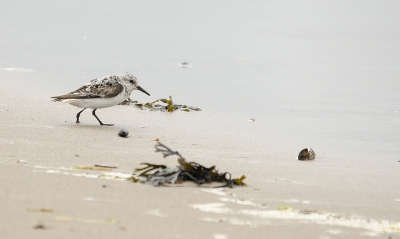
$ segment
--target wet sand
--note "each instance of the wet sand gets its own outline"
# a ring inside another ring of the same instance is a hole
[[[398,238],[400,230],[400,201],[398,167],[398,161],[390,160],[382,162],[362,160],[363,152],[353,153],[349,151],[341,154],[323,144],[312,145],[317,155],[316,161],[302,162],[295,159],[302,147],[285,143],[284,137],[275,126],[279,124],[278,116],[264,119],[260,116],[205,110],[198,112],[178,112],[170,113],[142,111],[130,106],[118,106],[97,111],[99,118],[105,123],[115,123],[114,127],[101,127],[89,111],[82,113],[80,125],[74,122],[78,108],[52,101],[48,98],[54,93],[45,89],[22,83],[17,80],[3,77],[0,81],[2,99],[0,103],[1,119],[0,155],[1,159],[0,175],[2,212],[0,218],[0,230],[4,238],[69,238],[73,237],[102,238],[118,237],[129,238],[302,238],[350,238],[376,236]],[[229,170],[235,178],[245,174],[248,186],[211,190],[193,185],[185,187],[156,187],[112,179],[98,178],[104,171],[78,170],[72,168],[81,165],[92,166],[96,164],[115,166],[114,173],[130,174],[140,163],[145,162],[175,166],[177,160],[173,157],[165,159],[153,150],[156,138],[191,161],[195,161],[206,166],[216,165],[221,172]],[[129,138],[121,138],[117,134],[122,127],[130,131]],[[49,209],[51,212],[34,212],[40,209]],[[270,130],[268,134],[260,134],[266,128]],[[255,117],[254,123],[248,120]]]

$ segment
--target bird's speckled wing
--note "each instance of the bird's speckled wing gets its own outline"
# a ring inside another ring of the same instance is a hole
[[[125,88],[117,81],[116,76],[111,76],[107,77],[96,78],[89,83],[85,85],[74,91],[64,95],[52,97],[57,100],[72,99],[81,99],[104,98],[111,98],[116,96],[121,93]]]

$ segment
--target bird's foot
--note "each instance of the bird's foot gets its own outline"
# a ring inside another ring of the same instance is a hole
[[[104,126],[114,126],[114,124],[106,124],[102,123],[99,125]]]

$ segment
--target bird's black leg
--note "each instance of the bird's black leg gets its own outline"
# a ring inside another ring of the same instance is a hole
[[[80,115],[86,108],[85,108],[79,112],[76,116],[77,120],[76,119],[76,123],[80,123],[79,119]]]
[[[92,112],[92,115],[97,119],[100,124],[101,125],[108,126],[112,126],[115,124],[106,124],[102,123],[98,117],[96,116],[95,112],[97,109],[98,108],[94,109]]]

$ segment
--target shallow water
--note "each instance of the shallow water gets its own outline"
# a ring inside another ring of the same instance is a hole
[[[149,97],[135,91],[132,98],[145,102],[172,95],[177,103],[192,105],[208,111],[222,111],[236,115],[231,117],[256,118],[255,125],[249,132],[274,137],[289,145],[298,145],[299,151],[304,147],[312,146],[317,153],[322,150],[339,150],[356,155],[371,155],[371,158],[392,162],[400,152],[398,147],[400,140],[400,66],[400,3],[396,1],[291,1],[287,2],[265,1],[241,2],[221,1],[183,2],[179,1],[125,2],[117,4],[109,2],[87,1],[70,1],[66,2],[38,1],[30,3],[23,1],[13,1],[2,4],[0,17],[1,25],[0,33],[1,41],[0,76],[18,79],[28,83],[35,83],[56,95],[68,92],[95,77],[129,71],[138,77],[140,85],[153,95]],[[6,68],[32,69],[34,72],[17,72]],[[192,67],[184,68],[179,65],[183,62],[189,62]]]

